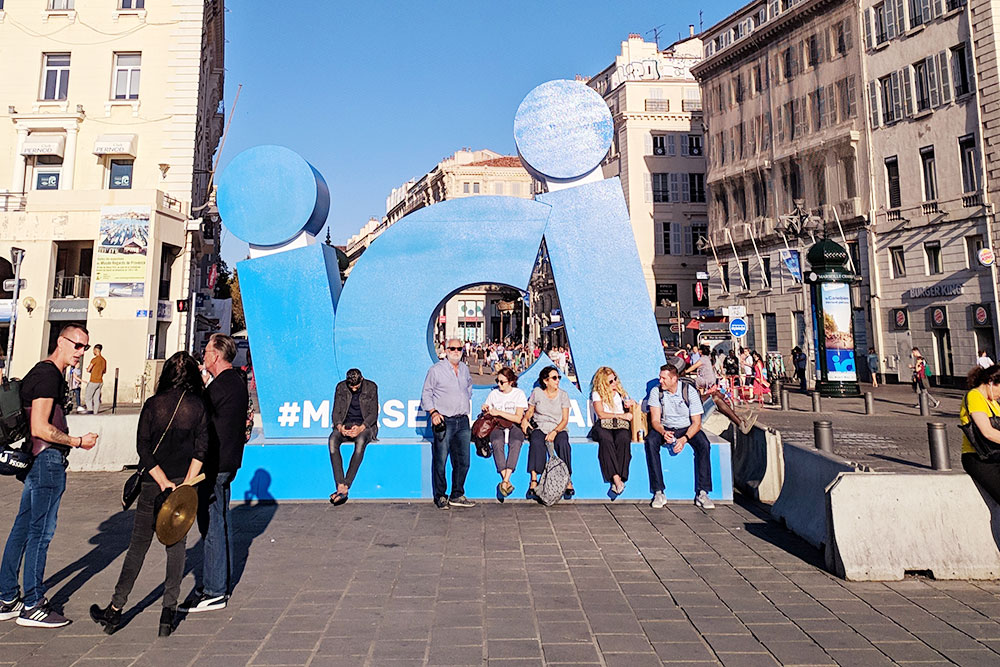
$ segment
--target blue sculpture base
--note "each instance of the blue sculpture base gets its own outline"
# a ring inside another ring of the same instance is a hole
[[[245,448],[243,464],[232,485],[232,500],[326,500],[335,490],[330,464],[328,447],[325,439],[267,440],[257,435]],[[362,464],[350,492],[351,499],[391,500],[431,500],[431,447],[429,441],[397,440],[386,438],[368,445]],[[598,462],[596,441],[571,438],[573,473],[572,478],[577,500],[608,500],[608,484],[603,481]],[[693,452],[688,446],[676,456],[666,448],[661,449],[667,500],[691,502],[694,496]],[[473,448],[465,489],[468,498],[496,501],[496,486],[500,480],[492,457],[485,459],[477,457]],[[713,491],[710,495],[714,501],[731,502],[733,497],[731,451],[729,442],[711,436],[713,441],[711,454]],[[643,443],[633,443],[629,480],[620,500],[631,501],[647,500],[651,497]],[[523,499],[529,484],[529,475],[526,471],[528,445],[525,441],[511,482],[516,489],[512,499]],[[341,451],[346,469],[353,451],[353,444],[345,443]],[[450,465],[447,474],[450,486]]]

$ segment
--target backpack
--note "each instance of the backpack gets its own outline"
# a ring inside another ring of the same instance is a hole
[[[29,434],[29,423],[20,399],[21,380],[15,379],[9,380],[5,378],[0,385],[0,475],[13,475],[23,482],[33,462]]]
[[[547,506],[552,506],[563,496],[570,480],[569,470],[565,462],[556,455],[552,445],[548,444],[549,457],[535,490],[536,495],[540,503]]]

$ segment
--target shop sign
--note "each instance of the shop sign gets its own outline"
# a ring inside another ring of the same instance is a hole
[[[991,327],[992,323],[991,312],[988,305],[984,304],[974,304],[972,307],[974,327]]]
[[[942,306],[932,307],[930,316],[931,318],[931,327],[940,329],[948,328],[947,315],[946,308]]]
[[[157,321],[172,321],[172,302],[168,300],[159,300],[157,303]]]
[[[656,306],[661,307],[668,307],[673,303],[677,303],[678,299],[677,285],[672,283],[669,284],[659,283],[656,286]]]
[[[49,301],[48,319],[51,321],[58,321],[87,320],[88,302],[86,299],[53,299]]]
[[[991,267],[995,262],[995,254],[992,248],[986,247],[980,249],[977,255],[978,260],[981,265],[985,267]]]
[[[908,330],[908,312],[906,308],[890,309],[890,322],[894,331],[904,331]]]
[[[964,285],[961,283],[955,283],[951,284],[933,285],[931,286],[910,288],[906,294],[909,299],[959,296],[963,294],[963,289]]]

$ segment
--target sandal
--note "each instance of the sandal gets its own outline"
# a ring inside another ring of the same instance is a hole
[[[501,482],[499,487],[500,491],[505,497],[511,495],[516,488],[508,481],[506,482]]]
[[[571,500],[575,495],[575,488],[568,488],[564,491],[563,498],[565,500]]]
[[[334,506],[338,506],[342,505],[347,502],[348,498],[348,494],[339,492],[331,495],[330,501]]]

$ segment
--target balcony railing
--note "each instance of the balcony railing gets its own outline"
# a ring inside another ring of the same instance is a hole
[[[648,112],[669,112],[669,100],[649,99],[645,99],[645,110]]]
[[[902,213],[900,209],[896,208],[887,211],[887,220],[891,222],[892,221],[902,221]]]
[[[0,212],[15,212],[24,211],[26,206],[26,198],[25,193],[16,193],[0,192]]]
[[[90,276],[81,275],[56,277],[53,292],[53,298],[89,298],[90,294],[90,284],[91,280]]]
[[[925,215],[935,214],[940,213],[940,209],[937,201],[931,201],[929,202],[925,202],[921,204],[922,213]]]
[[[963,207],[969,208],[972,207],[978,207],[983,205],[983,198],[982,193],[973,193],[971,194],[963,195],[962,199]]]
[[[682,111],[690,112],[703,110],[702,101],[699,99],[683,99],[682,102]]]

